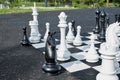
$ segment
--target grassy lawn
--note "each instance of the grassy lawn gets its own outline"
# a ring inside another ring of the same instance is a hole
[[[26,9],[16,8],[9,8],[11,9],[3,8],[5,9],[0,9],[0,14],[6,14],[15,13],[19,13],[32,12],[32,9],[28,8],[30,9]],[[50,11],[63,10],[67,10],[78,9],[76,8],[61,8],[57,7],[53,8],[46,8],[42,7],[44,8],[38,8],[39,13],[41,11]]]
[[[15,13],[19,13],[32,12],[32,9],[28,8],[30,9],[17,8],[23,5],[28,6],[26,7],[30,7],[33,6],[33,2],[29,2],[27,3],[19,3],[18,5],[18,3],[10,5],[10,9],[5,8],[1,9],[0,10],[0,14],[6,14]],[[49,11],[62,10],[68,10],[77,9],[81,9],[85,8],[83,9],[88,8],[96,8],[94,7],[89,5],[81,4],[74,4],[76,5],[72,5],[76,8],[68,7],[57,7],[57,5],[53,7],[50,7],[50,6],[46,8],[47,7],[42,7],[38,8],[39,13],[41,11]],[[44,3],[39,2],[41,3],[38,2],[36,3],[37,7],[40,6],[44,6]],[[113,3],[108,4],[111,6],[109,7],[115,7],[113,4]],[[15,9],[15,7],[16,7],[16,8]]]

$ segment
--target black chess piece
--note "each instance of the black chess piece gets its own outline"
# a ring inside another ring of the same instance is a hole
[[[106,20],[107,28],[109,25],[109,17],[107,17]]]
[[[118,22],[120,22],[120,13],[118,17]]]
[[[30,46],[30,43],[27,37],[26,28],[27,27],[23,27],[23,40],[21,41],[21,45],[24,46]]]
[[[77,32],[75,26],[75,20],[73,20],[71,21],[72,25],[72,28],[74,36],[76,36]]]
[[[115,22],[118,22],[118,16],[119,15],[115,14]]]
[[[46,62],[47,63],[43,64],[42,68],[44,72],[51,74],[58,74],[60,72],[61,68],[61,67],[56,61],[56,44],[54,36],[53,38],[54,33],[50,33],[49,31],[48,36],[46,41],[45,50],[45,58]]]
[[[101,31],[99,36],[99,40],[102,42],[105,42],[105,38],[106,28],[106,24],[105,26],[106,22],[106,14],[103,10],[100,15],[101,19],[100,21],[101,23]]]
[[[95,28],[93,30],[94,34],[99,34],[100,32],[100,22],[99,24],[100,20],[100,14],[101,12],[99,8],[95,11],[96,15],[96,21]]]
[[[118,15],[119,14],[115,14],[115,22],[120,22],[120,14]]]

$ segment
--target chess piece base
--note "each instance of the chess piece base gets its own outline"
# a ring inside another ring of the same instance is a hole
[[[31,43],[39,43],[40,41],[40,37],[36,38],[34,38],[30,37],[29,40]]]
[[[30,46],[30,45],[29,41],[22,40],[21,43],[22,46]]]
[[[120,80],[117,78],[119,77],[114,74],[105,74],[99,73],[96,78],[96,80]]]
[[[66,61],[70,60],[70,54],[71,54],[68,50],[62,51],[58,50],[57,55],[57,60],[60,61]]]
[[[42,67],[42,69],[45,73],[54,74],[58,74],[60,72],[61,68],[61,66],[54,63],[49,64],[45,63]]]

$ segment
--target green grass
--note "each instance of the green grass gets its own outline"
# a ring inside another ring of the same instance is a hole
[[[3,8],[5,9],[0,9],[0,14],[6,14],[15,13],[19,13],[32,12],[32,9],[28,9],[14,8],[9,8],[11,9]],[[38,10],[39,12],[44,11],[50,11],[63,10],[70,10],[74,8],[60,8],[56,7],[54,8],[38,8]],[[74,9],[76,9],[75,7]]]
[[[15,13],[19,13],[32,12],[32,9],[23,9],[18,7],[23,5],[28,6],[30,6],[28,7],[33,6],[33,2],[28,2],[26,3],[12,4],[10,7],[10,9],[4,8],[5,9],[0,9],[0,14],[6,14]],[[44,8],[44,3],[42,2],[38,3],[40,2],[36,3],[37,6],[43,6],[43,8],[38,8],[38,10],[39,12],[44,11],[49,11],[62,10],[66,10],[79,9],[91,8],[95,8],[97,6],[93,6],[93,7],[89,5],[81,4],[71,4],[76,8],[70,8],[72,7],[68,8],[64,8],[66,7],[61,8],[57,7],[53,6],[55,7],[50,7]],[[113,3],[110,3],[109,6],[111,7],[115,7]],[[18,8],[13,8],[16,7]],[[104,7],[104,6],[103,5],[103,7]]]

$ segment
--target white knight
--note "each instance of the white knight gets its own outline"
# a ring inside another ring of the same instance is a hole
[[[100,73],[96,76],[96,80],[119,80],[118,76],[116,74],[116,69],[115,62],[113,62],[117,60],[115,60],[116,58],[116,54],[118,54],[119,50],[120,43],[119,40],[118,35],[120,32],[120,23],[114,23],[110,25],[109,26],[106,31],[106,42],[105,42],[100,45],[100,49],[99,52],[101,53],[102,61]]]

